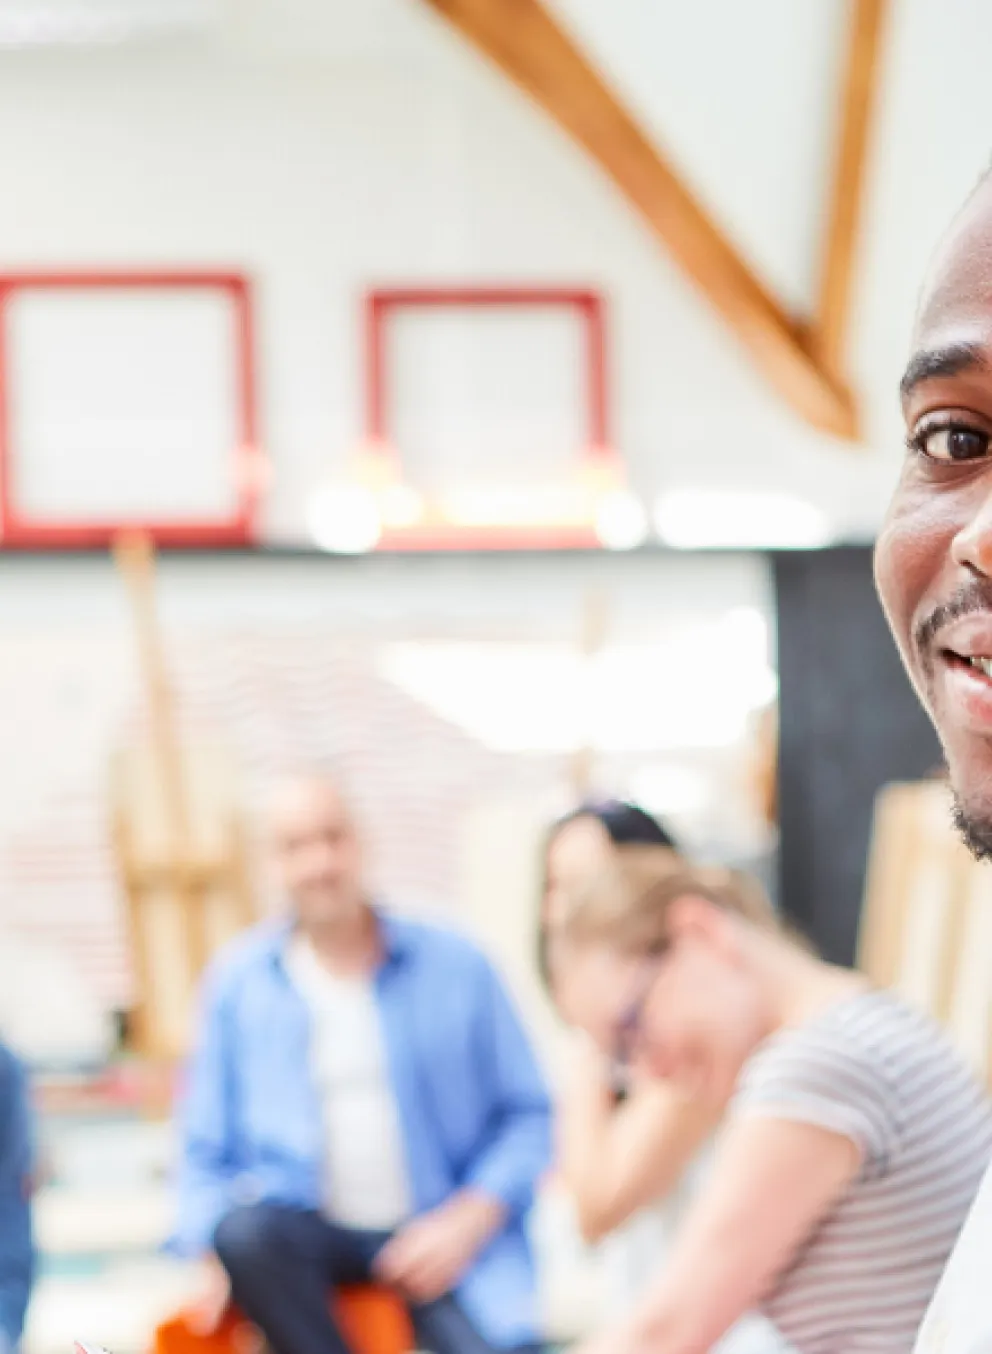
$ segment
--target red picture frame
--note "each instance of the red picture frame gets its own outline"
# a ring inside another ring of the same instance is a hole
[[[390,434],[390,376],[388,356],[388,330],[390,319],[402,310],[441,308],[557,308],[573,313],[584,332],[585,444],[580,453],[585,467],[605,482],[623,479],[621,462],[611,442],[606,352],[606,307],[601,293],[589,288],[521,285],[381,286],[367,292],[364,309],[365,374],[364,413],[366,457],[380,459],[387,477],[403,483],[401,457]],[[565,524],[463,526],[445,523],[427,523],[404,527],[386,527],[376,548],[380,550],[541,550],[601,548],[593,523]]]
[[[146,533],[160,546],[182,548],[244,547],[254,543],[258,500],[259,467],[252,297],[248,278],[238,273],[207,271],[141,271],[44,271],[0,274],[0,549],[70,549],[107,547],[124,530]],[[10,387],[10,337],[6,311],[12,297],[26,290],[107,290],[111,289],[156,289],[211,290],[223,293],[230,299],[236,372],[236,419],[239,443],[233,450],[233,473],[238,480],[235,511],[223,518],[71,521],[51,521],[27,514],[18,503],[14,449],[11,444],[9,411]]]

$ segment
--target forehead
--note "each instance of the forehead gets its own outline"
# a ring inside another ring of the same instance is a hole
[[[962,210],[935,255],[926,278],[915,327],[917,345],[928,343],[938,334],[973,342],[988,341],[992,328],[992,177],[981,184]]]
[[[276,835],[308,828],[343,824],[348,822],[348,814],[341,796],[333,786],[319,781],[301,780],[287,782],[277,788],[273,796],[271,808],[271,821]]]
[[[605,826],[593,815],[583,815],[567,823],[556,834],[549,848],[549,865],[555,870],[584,868],[589,864],[599,866],[613,846]]]

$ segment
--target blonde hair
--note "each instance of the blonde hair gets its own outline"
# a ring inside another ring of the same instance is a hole
[[[563,926],[562,938],[568,943],[603,942],[631,954],[649,953],[661,949],[668,938],[668,915],[672,904],[687,896],[701,897],[768,934],[787,934],[762,886],[750,875],[731,869],[693,865],[661,847],[633,845],[617,847],[617,861],[590,879],[573,896]]]

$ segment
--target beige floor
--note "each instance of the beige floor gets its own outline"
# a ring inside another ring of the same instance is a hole
[[[103,1346],[114,1354],[145,1354],[156,1325],[186,1300],[193,1282],[192,1268],[161,1253],[170,1224],[170,1199],[167,1177],[172,1139],[167,1125],[123,1118],[104,1121],[53,1120],[42,1124],[43,1155],[49,1180],[37,1196],[34,1223],[40,1258],[40,1274],[30,1310],[24,1344],[25,1354],[71,1354],[75,1339]]]

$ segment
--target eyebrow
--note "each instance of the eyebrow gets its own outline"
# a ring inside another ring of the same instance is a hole
[[[988,366],[985,350],[979,343],[957,342],[934,348],[920,350],[910,359],[900,383],[900,392],[903,399],[907,398],[919,384],[928,380],[953,376],[972,368]]]

